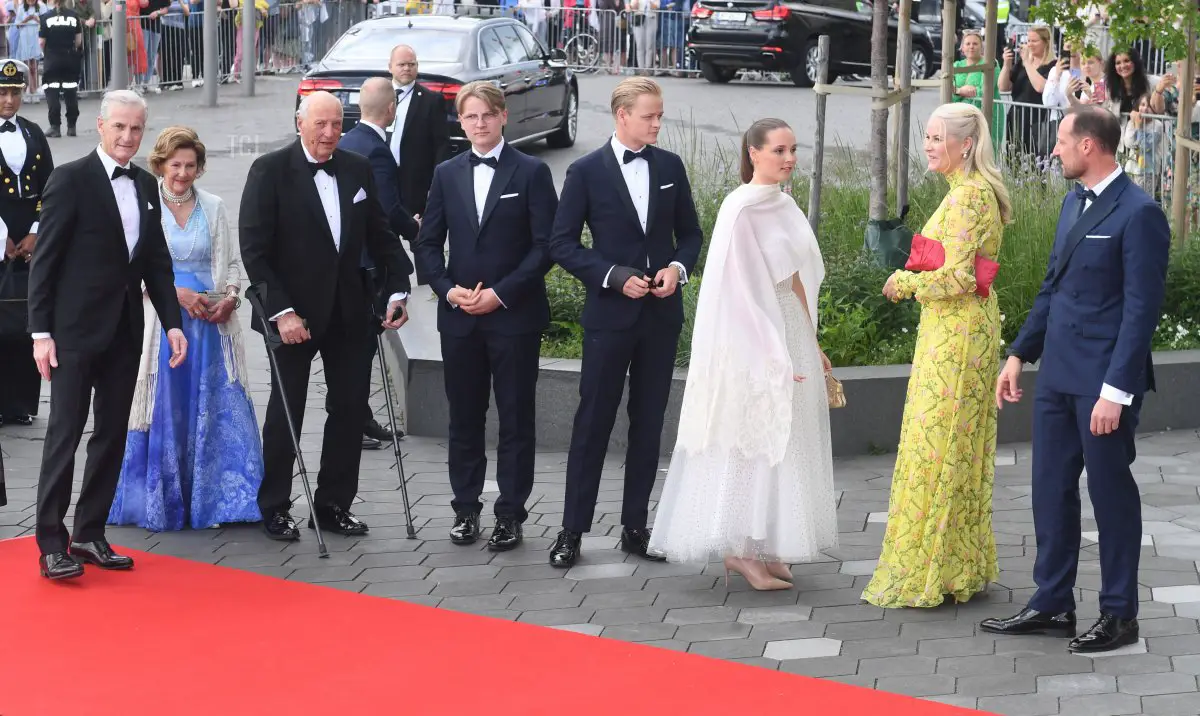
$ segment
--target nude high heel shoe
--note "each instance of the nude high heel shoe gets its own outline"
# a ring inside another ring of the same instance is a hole
[[[724,560],[726,588],[728,587],[729,579],[729,573],[732,571],[742,575],[755,591],[764,591],[788,589],[792,587],[790,583],[776,578],[767,572],[765,565],[761,561],[729,557]]]
[[[789,566],[781,562],[765,562],[765,566],[768,573],[774,577],[782,580],[791,582],[794,578],[790,570]]]

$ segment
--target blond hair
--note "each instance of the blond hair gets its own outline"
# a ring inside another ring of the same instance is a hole
[[[484,102],[491,111],[501,112],[506,110],[506,104],[503,92],[489,81],[474,81],[465,85],[459,90],[455,102],[455,108],[457,113],[461,114],[466,100],[472,98],[478,99]]]
[[[1044,25],[1037,25],[1029,28],[1029,33],[1038,35],[1043,42],[1045,48],[1044,53],[1044,58],[1049,58],[1055,56],[1055,50],[1052,35],[1050,28]]]
[[[629,112],[640,96],[645,95],[662,96],[661,86],[650,78],[633,76],[623,80],[614,88],[611,98],[611,110],[613,117],[617,115],[618,110],[623,109]]]
[[[972,146],[962,161],[962,168],[965,175],[980,174],[993,189],[1003,223],[1010,223],[1012,219],[1012,206],[1008,191],[996,162],[989,126],[981,110],[970,103],[951,103],[942,105],[935,109],[930,120],[940,119],[944,123],[946,134],[961,142],[972,140]]]
[[[181,126],[173,126],[164,129],[159,135],[148,159],[149,168],[156,175],[161,176],[163,166],[176,152],[189,149],[195,152],[197,161],[197,168],[199,172],[204,172],[206,161],[206,149],[204,144],[200,141],[196,132],[192,128]]]

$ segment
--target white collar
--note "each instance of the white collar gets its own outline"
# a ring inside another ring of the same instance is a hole
[[[121,166],[103,150],[102,146],[98,146],[96,151],[104,167],[106,174],[111,178],[114,167]],[[132,164],[131,162],[122,167],[123,168],[128,170]]]
[[[372,129],[382,138],[386,141],[386,131],[382,127],[364,119],[360,119],[359,123],[368,127]]]
[[[624,152],[626,151],[635,152],[631,148],[627,147],[621,142],[618,139],[614,132],[610,141],[610,145],[618,161],[618,165],[623,165],[624,161]],[[648,145],[646,145],[639,151],[644,151]]]
[[[1092,187],[1090,189],[1097,197],[1120,176],[1123,172],[1122,168],[1118,165],[1116,169],[1112,173]]]
[[[501,138],[500,142],[490,151],[486,154],[480,154],[472,145],[472,153],[482,158],[489,158],[493,157],[498,158],[505,145],[505,140]]]
[[[392,84],[395,90],[401,91],[402,93],[406,93],[412,89],[415,86],[416,82],[414,81],[406,85],[400,85],[393,80]]]
[[[11,123],[19,129],[19,124],[17,120],[19,115],[20,114],[14,114],[10,119],[4,119],[0,118],[0,125]]]

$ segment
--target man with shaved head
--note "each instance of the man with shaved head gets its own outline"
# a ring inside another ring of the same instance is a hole
[[[431,90],[417,82],[419,75],[419,63],[414,49],[407,45],[398,45],[392,49],[389,61],[389,69],[396,98],[395,120],[387,127],[387,141],[400,171],[400,190],[404,205],[412,214],[423,214],[432,181],[434,168],[448,157],[448,130],[446,101],[442,94]]]
[[[247,178],[240,209],[239,230],[243,261],[251,283],[265,289],[262,302],[268,320],[274,324],[282,343],[275,351],[278,371],[272,373],[272,389],[263,430],[264,479],[257,498],[268,537],[279,540],[297,540],[300,532],[290,514],[294,451],[282,400],[286,399],[299,431],[302,427],[311,362],[320,353],[327,385],[326,422],[314,506],[322,527],[343,535],[364,535],[369,528],[349,512],[358,488],[362,410],[369,393],[370,369],[363,359],[366,343],[374,341],[370,291],[362,278],[363,249],[381,270],[383,289],[389,297],[384,329],[398,329],[407,319],[405,308],[412,266],[383,209],[371,165],[364,157],[337,148],[343,122],[341,102],[328,92],[315,92],[303,98],[297,113],[299,137],[293,144],[255,159]],[[253,324],[260,331],[262,315]]]

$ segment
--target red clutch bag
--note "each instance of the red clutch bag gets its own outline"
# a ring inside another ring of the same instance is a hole
[[[916,271],[932,271],[941,268],[945,261],[945,250],[941,243],[918,234],[913,235],[910,254],[905,266],[905,270]],[[977,254],[975,261],[976,293],[980,296],[986,298],[990,295],[990,288],[999,270],[999,264],[995,261]]]

